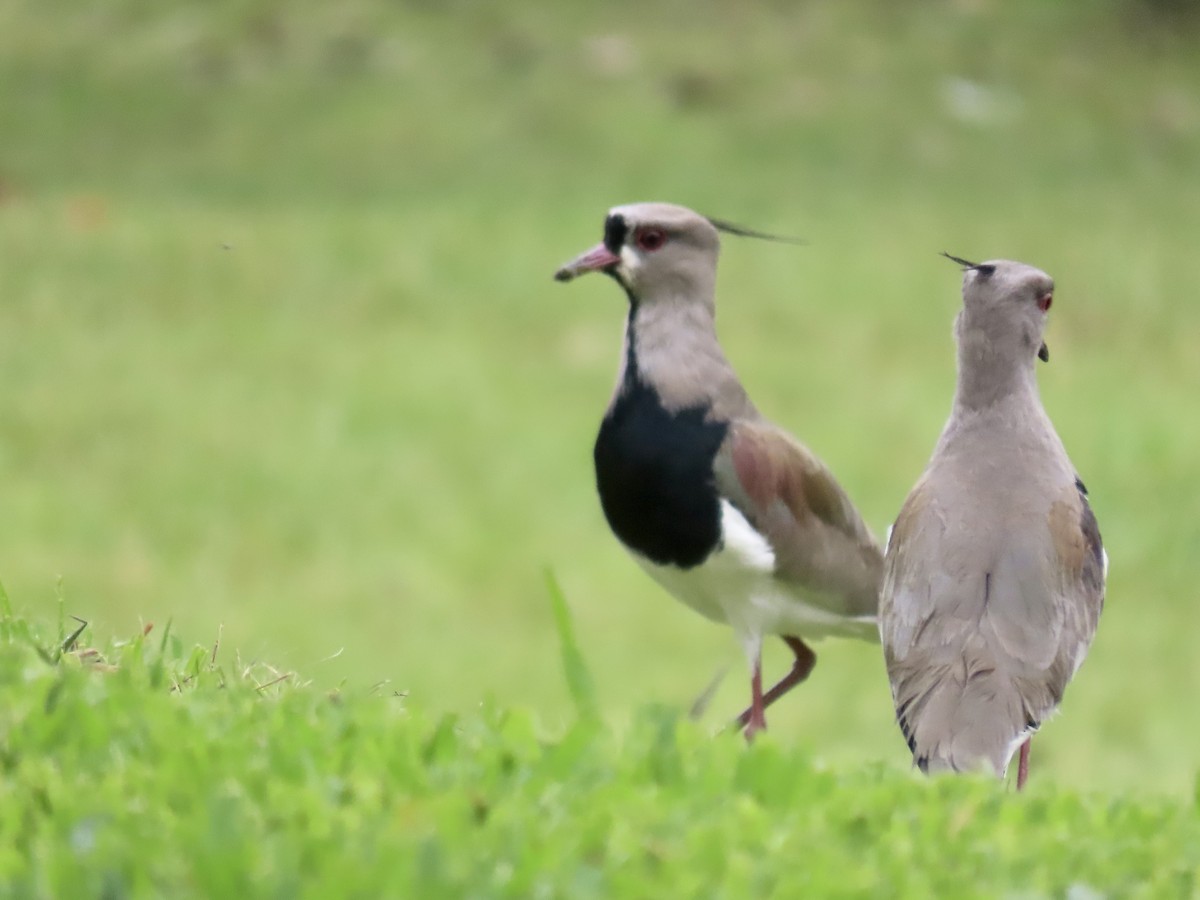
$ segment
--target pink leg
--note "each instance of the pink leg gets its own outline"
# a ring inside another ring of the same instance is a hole
[[[801,639],[784,635],[783,640],[793,652],[795,657],[791,670],[761,697],[762,707],[757,712],[762,726],[755,731],[765,728],[765,709],[797,685],[806,679],[815,665],[816,655]],[[748,727],[754,716],[755,706],[753,702],[751,706],[742,712],[735,722],[738,728],[747,727],[748,737],[752,736]],[[755,673],[752,679],[752,701],[754,697],[754,679],[758,681],[761,693],[761,679],[760,666],[756,664]]]
[[[757,733],[766,729],[765,712],[765,706],[762,688],[761,667],[761,652],[754,663],[751,681],[752,695],[751,708],[747,711],[748,717],[748,723],[745,729],[745,738],[749,743]]]
[[[1029,758],[1031,739],[1030,737],[1022,745],[1019,751],[1019,757],[1017,779],[1017,790],[1019,791],[1023,789],[1028,778]]]

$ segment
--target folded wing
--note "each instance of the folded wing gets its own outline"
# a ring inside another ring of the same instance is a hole
[[[764,421],[742,421],[732,426],[714,464],[718,492],[733,503],[769,542],[776,558],[776,577],[813,592],[813,598],[837,615],[874,616],[878,602],[878,586],[882,571],[882,553],[876,541],[842,488],[816,456],[780,429]]]

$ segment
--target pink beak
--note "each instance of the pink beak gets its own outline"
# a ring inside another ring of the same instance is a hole
[[[620,257],[612,253],[605,245],[601,243],[560,267],[554,275],[555,280],[565,282],[592,271],[601,271],[606,270],[620,263]]]

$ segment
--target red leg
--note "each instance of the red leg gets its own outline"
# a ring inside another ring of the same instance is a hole
[[[763,728],[765,728],[765,709],[797,685],[806,679],[815,665],[816,655],[800,638],[784,635],[783,640],[793,652],[795,657],[791,670],[762,696],[762,708],[759,713]],[[754,714],[755,708],[754,703],[735,720],[736,726],[740,728],[748,726]],[[759,680],[761,691],[761,676],[757,665],[755,677]],[[752,684],[752,701],[754,696]]]
[[[1019,791],[1023,789],[1028,777],[1030,745],[1031,737],[1021,745],[1019,752],[1019,756],[1017,778],[1017,790]]]
[[[745,730],[745,737],[748,742],[752,740],[757,733],[766,729],[764,696],[763,698],[761,671],[761,652],[754,663],[751,681],[752,697],[751,708],[747,711],[748,721]]]

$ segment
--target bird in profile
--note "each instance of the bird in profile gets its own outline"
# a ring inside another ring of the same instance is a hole
[[[1050,359],[1042,337],[1055,288],[1045,272],[1014,261],[975,263],[949,257],[964,266],[963,305],[955,324],[959,374],[951,412],[925,471],[905,501],[889,536],[878,619],[897,718],[918,767],[924,771],[966,771],[986,766],[1002,778],[1019,747],[1018,790],[1028,778],[1029,741],[1042,722],[1057,709],[1067,684],[1080,666],[1093,639],[1104,599],[1107,559],[1087,493],[1040,401],[1035,374],[1036,359]]]
[[[744,648],[751,669],[751,703],[737,720],[749,738],[766,727],[765,708],[808,677],[817,659],[806,641],[830,635],[878,640],[876,614],[882,566],[882,550],[839,484],[815,454],[758,413],[722,350],[715,331],[715,283],[721,231],[760,237],[769,236],[710,219],[688,209],[662,202],[613,207],[606,218],[603,241],[560,268],[554,277],[563,282],[595,270],[609,275],[623,288],[628,300],[624,346],[616,385],[594,446],[596,484],[603,512],[612,531],[637,562],[671,594],[703,616],[733,628]],[[761,651],[764,635],[779,635],[795,656],[790,672],[765,693],[762,686]]]

